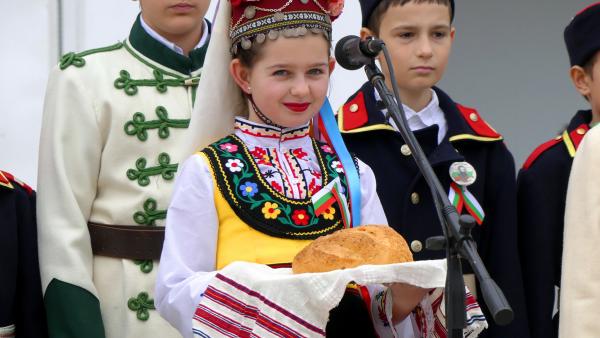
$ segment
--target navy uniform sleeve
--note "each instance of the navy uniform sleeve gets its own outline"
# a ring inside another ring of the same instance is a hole
[[[17,312],[19,320],[17,322],[17,329],[18,337],[47,337],[47,329],[45,313],[42,294],[38,255],[37,240],[36,209],[35,192],[27,195],[27,202],[21,203],[17,205],[19,218],[19,260],[20,260],[17,279],[20,290],[17,301]]]
[[[483,226],[480,254],[491,276],[503,291],[514,312],[514,321],[506,326],[499,326],[494,324],[483,299],[479,300],[491,326],[483,336],[491,338],[506,338],[529,337],[529,333],[525,305],[522,279],[517,244],[517,217],[515,164],[512,156],[504,144],[499,142],[490,151],[487,164],[488,168],[488,175],[486,179],[485,205],[487,206],[485,220]],[[478,295],[482,296],[481,290],[478,290]]]
[[[0,212],[2,219],[0,223],[0,332],[13,331],[16,320],[14,308],[16,302],[15,297],[17,284],[16,280],[18,264],[17,228],[17,219],[14,210],[15,200],[13,191],[5,191],[0,185]]]
[[[547,153],[542,155],[531,167],[522,169],[519,174],[518,181],[518,211],[519,233],[519,248],[522,267],[528,314],[532,337],[539,338],[547,338],[558,337],[558,316],[554,316],[556,287],[560,286],[562,244],[566,190],[571,161],[567,154],[557,154],[558,149],[552,149]],[[563,157],[567,161],[560,161]]]
[[[47,327],[42,295],[38,258],[35,201],[35,193],[22,188],[18,184],[13,183],[14,188],[9,191],[4,191],[0,200],[1,224],[0,266],[2,271],[0,280],[2,305],[0,315],[0,327],[13,324],[18,338],[47,337]]]

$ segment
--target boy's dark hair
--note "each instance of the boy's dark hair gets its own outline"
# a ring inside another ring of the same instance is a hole
[[[375,35],[379,35],[379,31],[382,19],[384,15],[388,10],[392,6],[403,6],[408,3],[430,3],[444,5],[448,7],[450,12],[450,18],[452,23],[454,15],[454,1],[450,0],[382,0],[375,8],[369,17],[367,23],[366,28],[372,31]]]

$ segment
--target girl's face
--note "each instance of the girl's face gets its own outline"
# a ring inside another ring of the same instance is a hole
[[[334,67],[336,61],[329,56],[328,43],[322,35],[314,34],[309,34],[303,37],[295,38],[285,38],[281,36],[275,40],[268,40],[260,47],[260,55],[255,59],[254,64],[250,67],[243,66],[238,59],[232,60],[230,71],[243,92],[251,94],[257,108],[274,123],[286,127],[295,127],[308,123],[313,116],[318,112],[324,102],[328,88],[330,74]],[[251,107],[248,118],[254,122],[262,122]]]

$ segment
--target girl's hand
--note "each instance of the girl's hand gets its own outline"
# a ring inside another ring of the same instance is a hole
[[[393,302],[392,320],[394,325],[399,323],[405,319],[421,301],[423,298],[430,290],[403,283],[394,283],[386,285],[390,288]]]

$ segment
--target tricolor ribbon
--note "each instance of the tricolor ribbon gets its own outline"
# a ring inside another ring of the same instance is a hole
[[[351,222],[347,222],[346,226],[348,227],[361,225],[361,190],[359,173],[355,165],[354,160],[350,154],[343,140],[340,132],[332,109],[328,99],[326,99],[319,113],[318,121],[316,125],[323,137],[331,144],[343,167],[346,178],[347,187],[349,191],[349,208],[352,212],[348,211],[349,219],[351,218]]]
[[[336,202],[337,202],[342,215],[342,220],[344,224],[344,228],[348,228],[351,227],[350,213],[347,201],[342,191],[342,187],[338,176],[334,180],[325,186],[312,196],[312,202],[315,210],[315,214],[317,217],[326,211]]]
[[[485,215],[483,209],[477,200],[474,195],[469,192],[466,187],[458,185],[454,181],[450,185],[449,193],[448,197],[450,201],[455,207],[460,215],[465,207],[469,214],[473,216],[478,224],[481,225],[484,219]]]

